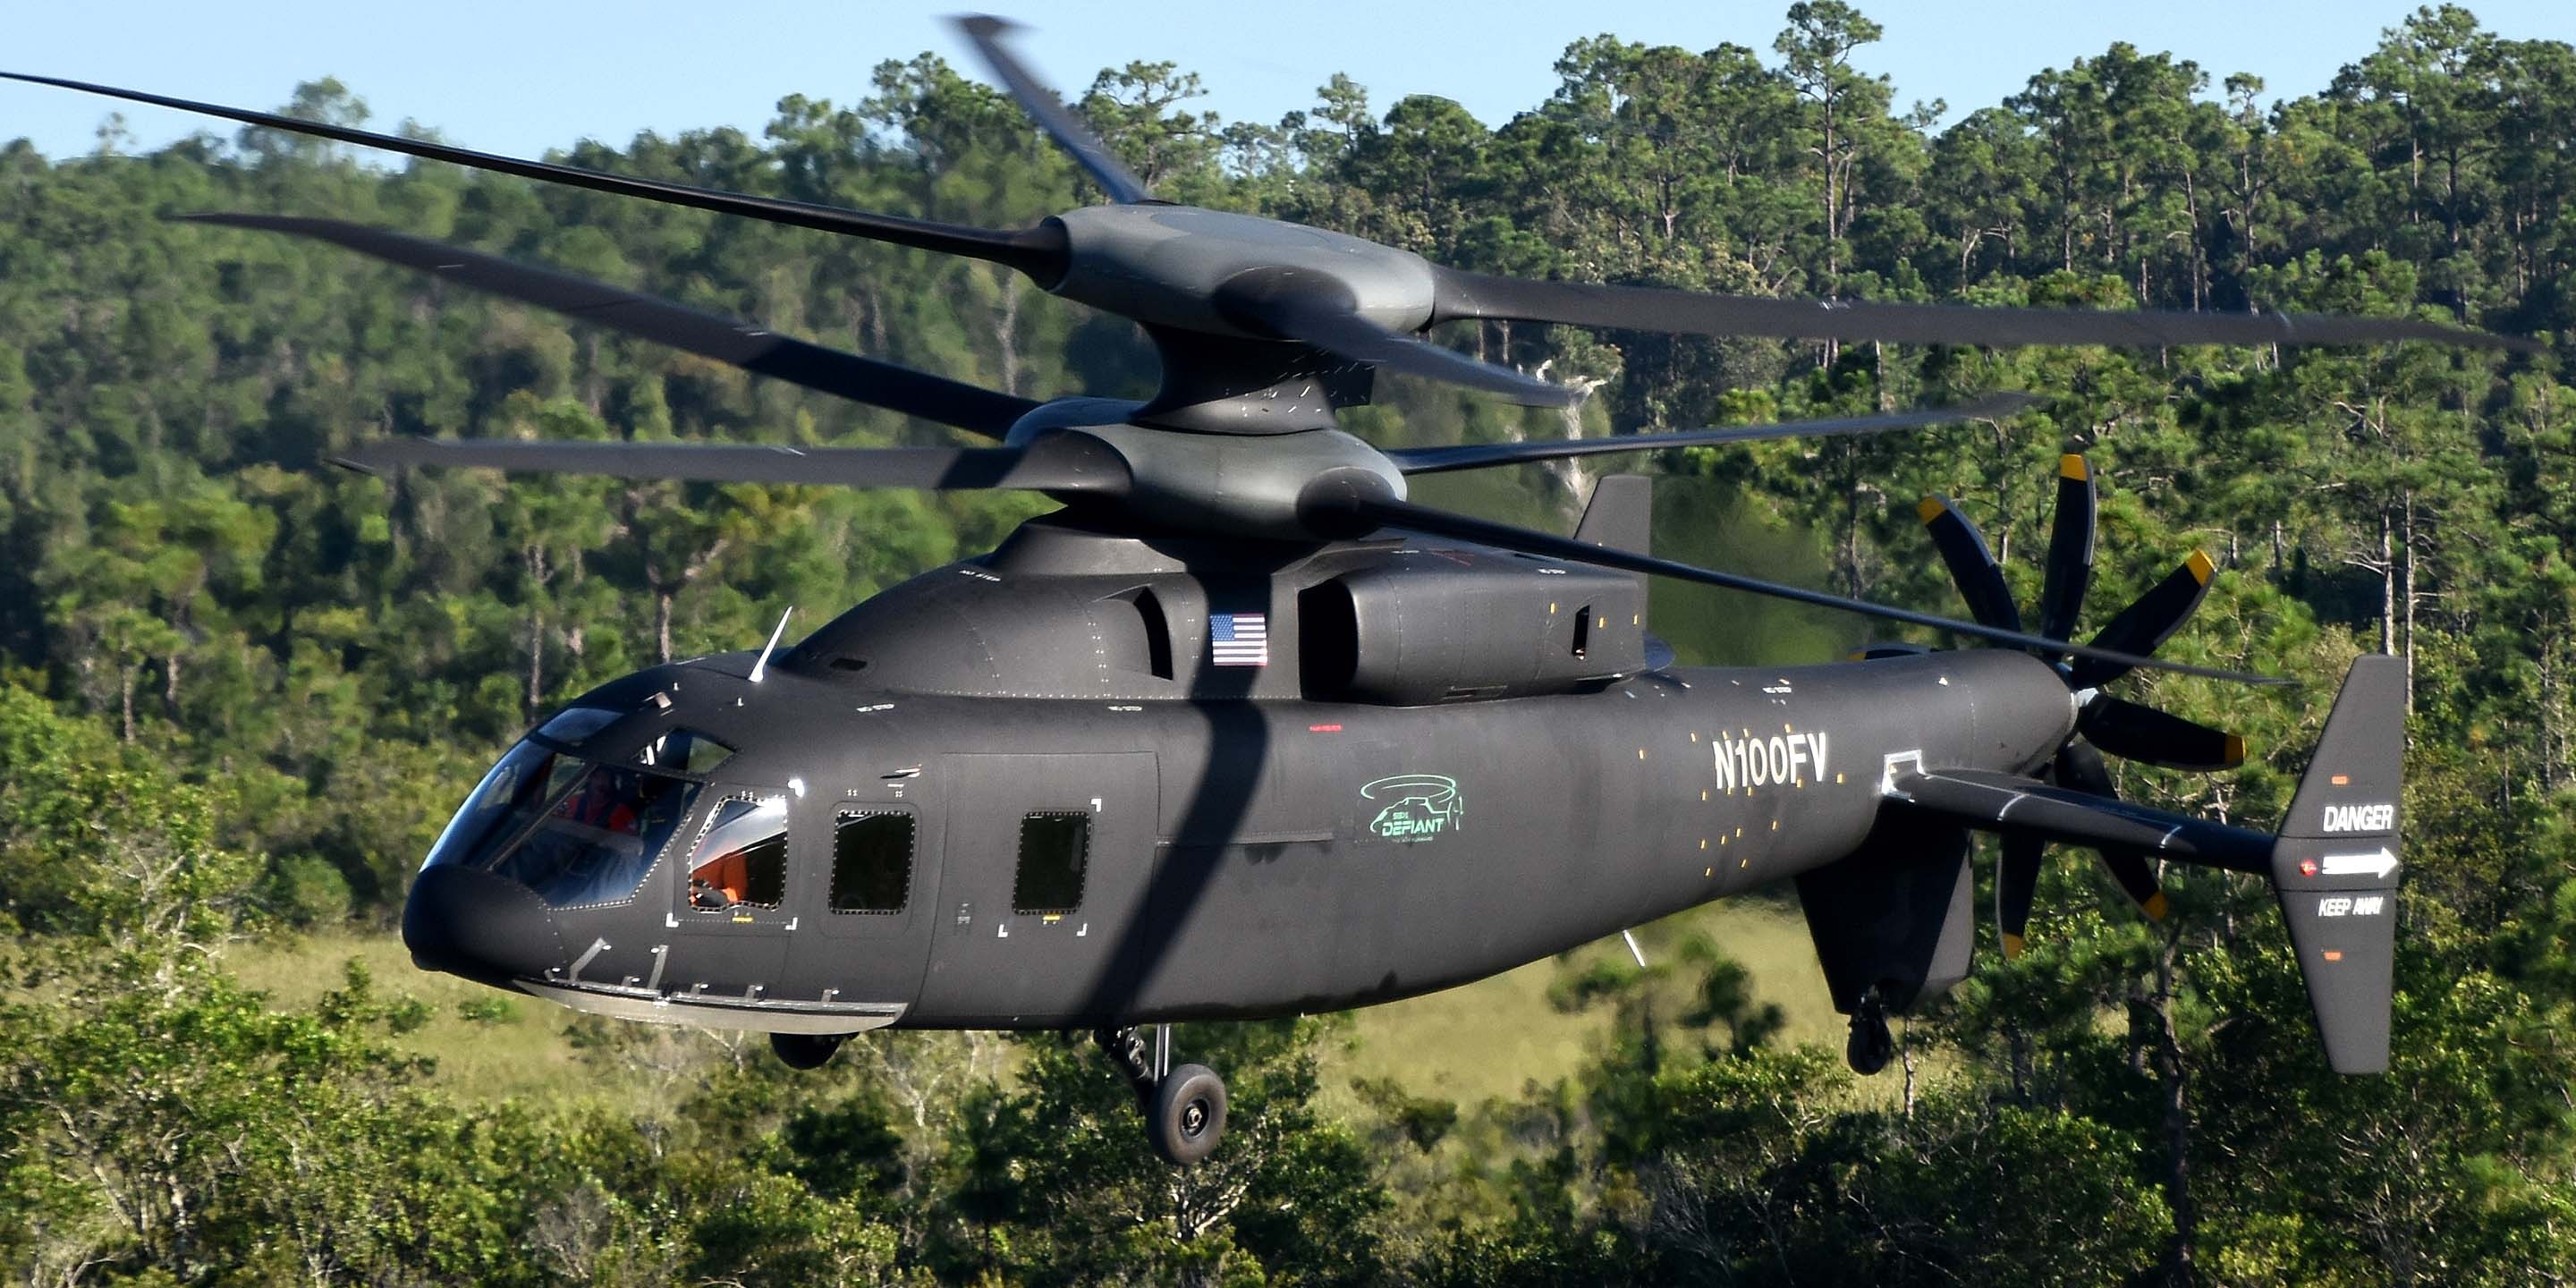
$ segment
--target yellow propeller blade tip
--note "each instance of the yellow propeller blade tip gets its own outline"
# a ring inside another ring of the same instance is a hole
[[[2204,552],[2196,549],[2185,563],[2187,567],[2198,582],[2204,585],[2208,583],[2214,572],[2214,561]]]
[[[2063,478],[2080,481],[2088,479],[2089,471],[2085,458],[2080,455],[2070,453],[2061,455],[2060,464],[2060,474]]]
[[[2224,748],[2225,768],[2233,768],[2242,764],[2247,759],[2247,748],[2244,740],[2240,735],[2228,734],[2225,740]]]
[[[2140,904],[2141,909],[2151,920],[2160,922],[2168,916],[2169,904],[2164,892],[2158,891]]]
[[[2026,948],[2024,937],[2018,934],[2004,933],[2001,937],[2002,951],[2007,960],[2014,960],[2023,954]]]
[[[1947,505],[1939,496],[1928,496],[1918,503],[1918,515],[1921,521],[1928,524],[1934,521],[1947,509]]]

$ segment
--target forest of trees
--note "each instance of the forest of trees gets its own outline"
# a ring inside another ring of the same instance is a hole
[[[1495,129],[1430,96],[1380,106],[1343,76],[1275,126],[1199,113],[1196,76],[1164,63],[1102,71],[1080,107],[1168,198],[1308,220],[1489,272],[1810,297],[2417,315],[2546,340],[2540,356],[2433,348],[1996,351],[1727,341],[1472,323],[1435,338],[1593,392],[1572,418],[1391,382],[1347,427],[1380,443],[1630,431],[1915,406],[2008,387],[2048,401],[2000,426],[1675,454],[1655,466],[1724,499],[1733,548],[1669,553],[1944,613],[1960,608],[1913,517],[1923,493],[1958,497],[2032,598],[2056,453],[2087,451],[2105,488],[2098,606],[2122,604],[2198,545],[2223,571],[2169,656],[2300,678],[2285,690],[2146,676],[2128,695],[2247,734],[2256,761],[2216,778],[2124,769],[2124,791],[2257,826],[2275,821],[2350,656],[2399,653],[2410,676],[2408,858],[2392,1073],[2348,1080],[2326,1073],[2266,886],[2227,874],[2169,873],[2175,915],[2150,926],[2076,853],[2050,865],[2027,957],[1982,952],[1971,980],[1908,1029],[1902,1090],[1861,1092],[1834,1053],[1788,1043],[1717,944],[1567,978],[1563,1002],[1615,1014],[1611,1040],[1570,1077],[1471,1105],[1389,1082],[1327,1087],[1319,1057],[1348,1021],[1190,1027],[1190,1051],[1230,1075],[1236,1118],[1213,1163],[1173,1174],[1146,1153],[1123,1087],[1087,1048],[1047,1036],[873,1035],[820,1074],[789,1074],[750,1045],[549,1018],[601,1085],[662,1071],[651,1101],[454,1094],[412,1045],[425,1005],[361,966],[309,1006],[246,986],[227,946],[392,926],[409,874],[476,773],[540,711],[638,664],[757,643],[787,604],[823,611],[990,543],[1041,505],[1029,499],[428,474],[384,481],[319,465],[337,446],[384,434],[931,444],[941,432],[289,240],[168,220],[208,209],[333,216],[450,240],[669,296],[829,344],[1034,397],[1150,390],[1153,356],[1129,325],[1053,300],[997,266],[384,157],[257,129],[133,155],[114,117],[85,157],[0,148],[0,1255],[38,1284],[1084,1282],[2530,1284],[2576,1277],[2576,394],[2557,381],[2576,302],[2576,48],[2499,38],[2450,5],[2409,14],[2319,93],[2273,102],[2261,82],[2118,44],[1955,118],[1858,69],[1880,28],[1840,0],[1801,0],[1770,50],[1576,42],[1552,96]],[[1009,101],[928,55],[882,65],[856,100],[785,97],[762,139],[726,129],[569,147],[571,165],[998,228],[1098,197]],[[1658,618],[1694,661],[1814,660],[1884,631],[1727,602],[1728,629],[1696,630],[1720,592],[1658,588]],[[1560,522],[1582,478],[1535,470],[1464,500]],[[363,122],[362,88],[318,80],[287,110]]]

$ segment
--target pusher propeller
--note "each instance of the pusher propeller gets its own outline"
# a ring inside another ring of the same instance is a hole
[[[2183,565],[2116,615],[2086,646],[2032,650],[2060,667],[2079,700],[2074,731],[2038,774],[2062,788],[2117,799],[2102,753],[2183,770],[2221,770],[2243,763],[2242,738],[2098,691],[2140,664],[2111,657],[2147,658],[2179,629],[2206,595],[2214,564],[2196,550]],[[2060,457],[2056,507],[2044,567],[2041,632],[2059,638],[2072,631],[2091,581],[2098,502],[2093,476],[2081,455]],[[1997,564],[1978,529],[1947,497],[1924,499],[1919,513],[1974,616],[1984,625],[2019,631],[2022,622]],[[1996,880],[1996,916],[2003,950],[2009,958],[2022,953],[2044,846],[2037,836],[2007,833]],[[2160,920],[2168,909],[2149,856],[2144,851],[2110,846],[2099,851],[2101,862],[2127,896],[2152,918]]]

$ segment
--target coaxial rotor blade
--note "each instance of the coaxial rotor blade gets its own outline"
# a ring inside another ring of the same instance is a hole
[[[1001,36],[1018,29],[1017,24],[989,15],[961,15],[952,19],[1022,108],[1118,204],[1133,204],[1155,200],[1146,185],[1129,171],[1101,139],[1023,66],[1001,43]]]
[[[1504,549],[1756,593],[1785,600],[1943,630],[2019,647],[2064,649],[2082,656],[2103,655],[2103,650],[1786,585],[1581,542],[1543,532],[1470,517],[1407,502],[1346,491],[1326,496],[1317,488],[1303,505],[1309,525],[1320,531],[1364,531],[1381,526],[1452,537]],[[2121,654],[2107,654],[2100,659],[2127,667],[2145,667],[2261,685],[2287,683],[2276,678]]]
[[[1999,419],[2041,401],[2029,394],[1992,393],[1958,406],[1860,418],[1814,420],[1762,425],[1612,436],[1599,439],[1560,440],[1387,450],[1384,454],[1407,475],[1462,470],[1562,458],[1778,439],[1871,434],[1976,419]]]
[[[2063,638],[2072,634],[2092,578],[2096,530],[2097,494],[2087,461],[2078,454],[2061,455],[2050,542],[2047,548],[2039,628],[2041,634]]]
[[[2129,846],[2104,845],[2096,849],[2101,862],[2122,890],[2151,920],[2162,921],[2170,909],[2146,852]],[[2061,786],[2106,798],[2117,799],[2117,793],[2100,753],[2079,736],[2069,739],[2052,764]]]
[[[1917,510],[1974,618],[1981,624],[2010,631],[2021,631],[2022,621],[1997,563],[1977,527],[1948,497],[1935,495],[1921,500]]]
[[[2207,553],[2195,550],[2181,566],[2127,607],[2088,642],[2093,648],[2141,656],[2150,655],[2178,629],[2204,599],[2215,568]],[[2126,674],[2129,669],[2095,657],[2075,661],[2069,668],[2069,682],[2078,690],[2097,687]]]
[[[1351,361],[1503,395],[1523,405],[1565,407],[1577,401],[1577,391],[1478,360],[1435,344],[1394,332],[1361,315],[1347,285],[1290,269],[1249,272],[1225,284],[1214,298],[1220,314],[1236,325],[1280,339],[1298,342]]]
[[[2542,347],[2531,341],[2403,318],[2279,314],[2153,311],[2126,312],[1845,301],[1815,301],[1717,295],[1655,287],[1517,279],[1439,267],[1434,321],[1468,318],[1512,319],[1648,332],[1962,345],[2099,345],[2137,347],[2216,344],[2372,344],[2412,339],[2537,353]]]
[[[2150,707],[2097,693],[2078,712],[2078,730],[2099,750],[2123,758],[2180,770],[2211,771],[2230,769],[2243,763],[2246,752],[2242,738]]]
[[[371,473],[403,467],[487,468],[515,472],[591,475],[633,479],[940,490],[1027,489],[1059,493],[1124,494],[1132,479],[1125,462],[1104,445],[1083,435],[1061,435],[1010,448],[805,448],[775,445],[585,441],[386,439],[357,444],[333,461]]]
[[[1064,271],[1067,253],[1062,231],[1044,226],[1023,231],[1002,231],[846,210],[834,207],[722,191],[493,155],[426,140],[382,134],[326,123],[59,78],[0,72],[0,79],[47,85],[206,115],[515,176],[848,235],[1006,264],[1041,281],[1055,281]]]
[[[2007,959],[2017,958],[2025,950],[2027,925],[2044,856],[2046,841],[2030,833],[2006,832],[2001,841],[2001,857],[1995,877],[1995,913],[2002,952]]]
[[[998,438],[1038,402],[784,337],[748,324],[560,272],[407,235],[333,220],[220,213],[178,216],[186,221],[310,237],[453,281],[811,389]]]

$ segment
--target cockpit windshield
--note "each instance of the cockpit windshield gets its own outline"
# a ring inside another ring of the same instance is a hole
[[[700,784],[627,766],[600,765],[523,740],[498,763],[455,816],[433,848],[425,867],[452,863],[478,867],[527,885],[555,908],[608,903],[629,897],[640,885],[700,790]]]

